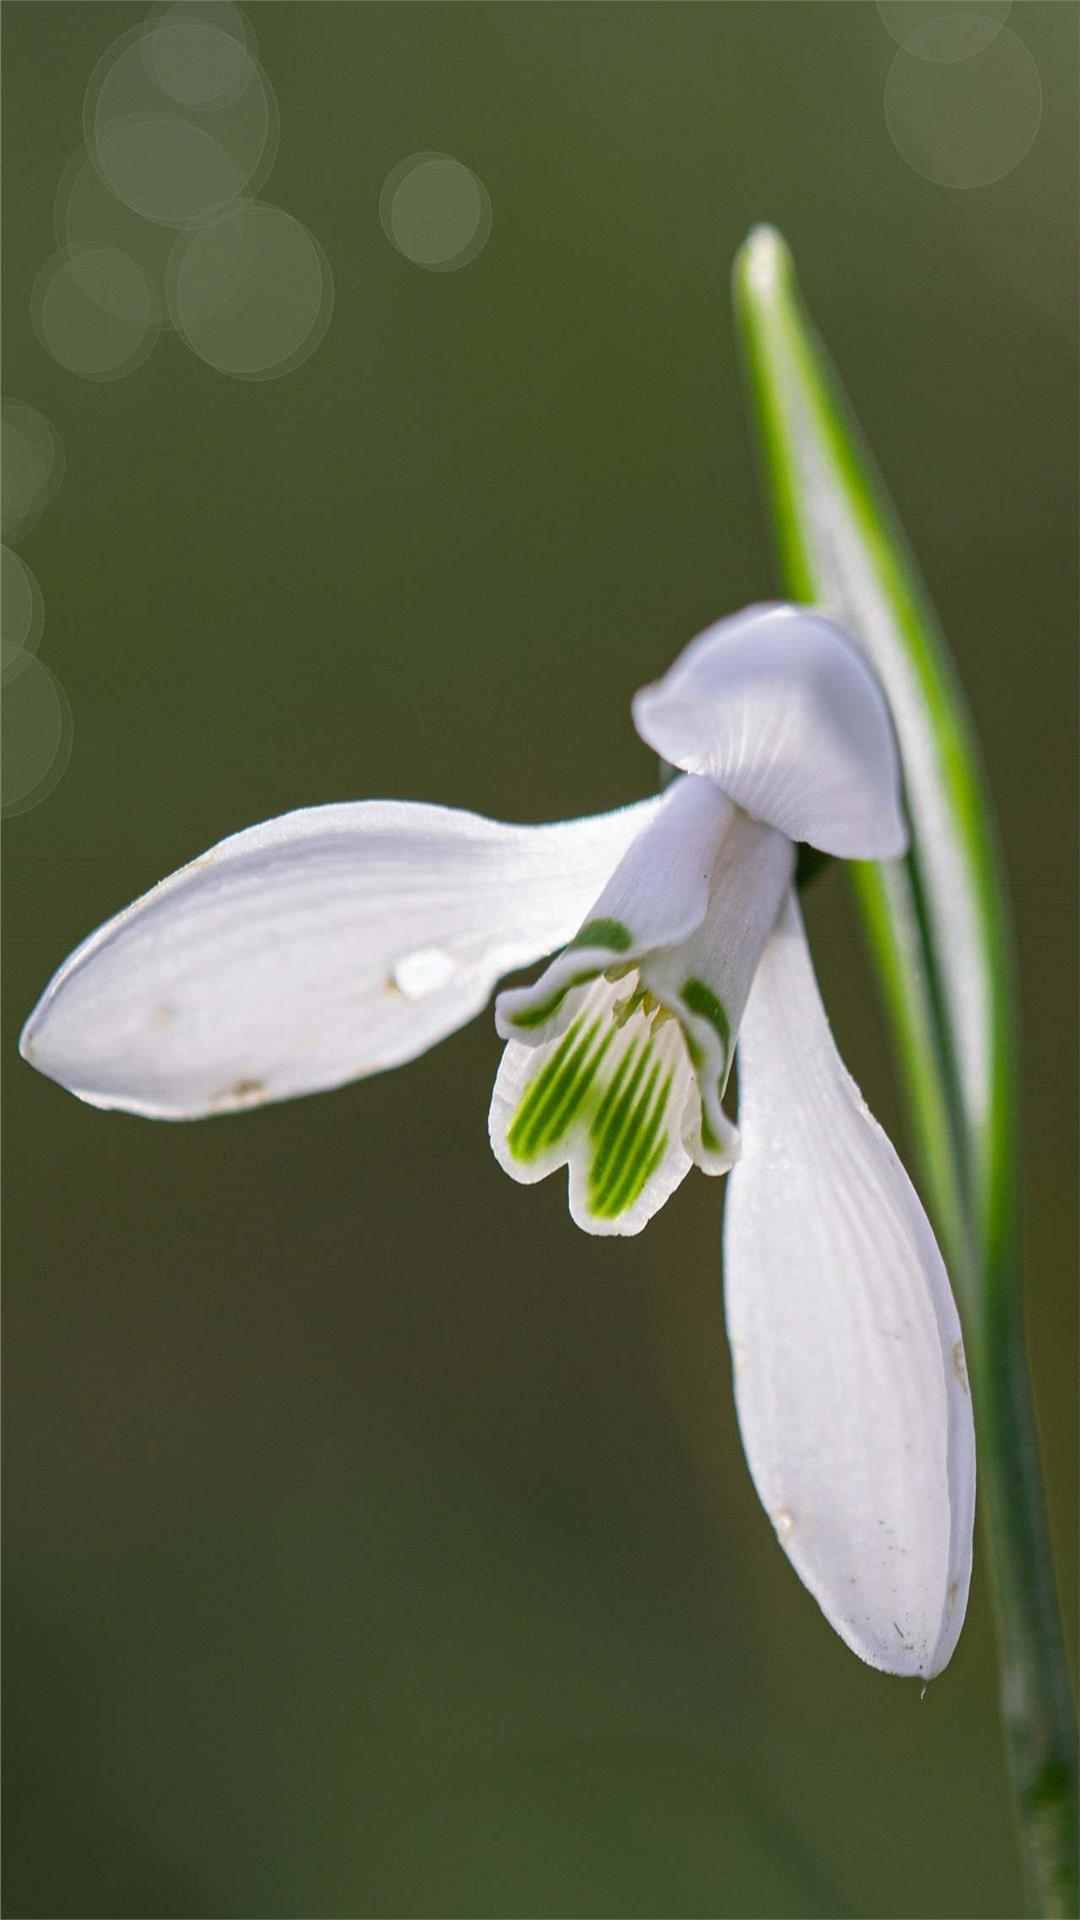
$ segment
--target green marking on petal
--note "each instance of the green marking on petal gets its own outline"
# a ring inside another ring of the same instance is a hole
[[[580,1018],[573,1023],[536,1076],[527,1086],[507,1135],[508,1146],[516,1158],[525,1159],[535,1157],[530,1145],[530,1132],[538,1120],[542,1120],[544,1108],[580,1040],[583,1024]]]
[[[651,1049],[647,1041],[637,1051],[635,1066],[611,1102],[606,1098],[591,1130],[598,1149],[589,1173],[589,1204],[597,1218],[615,1218],[633,1205],[663,1157],[667,1144],[667,1133],[661,1128],[673,1080],[670,1070],[662,1081],[663,1062],[655,1059],[646,1073]]]
[[[593,1024],[563,1078],[558,1105],[548,1112],[539,1144],[546,1147],[556,1144],[567,1132],[591,1094],[595,1080],[613,1038],[610,1031],[603,1032],[598,1040],[597,1035],[601,1030],[601,1021]]]
[[[708,1021],[717,1033],[723,1046],[725,1063],[730,1049],[730,1025],[726,1011],[722,1003],[704,981],[691,977],[685,981],[681,990],[681,999],[690,1012]]]
[[[647,1040],[638,1040],[626,1053],[592,1123],[591,1136],[596,1146],[596,1153],[590,1169],[590,1189],[599,1189],[607,1179],[609,1168],[616,1164],[617,1151],[624,1131],[629,1122],[648,1065],[649,1051]]]
[[[599,1140],[608,1124],[612,1112],[622,1094],[626,1081],[642,1051],[640,1040],[627,1048],[608,1086],[590,1127],[590,1135],[594,1142]]]
[[[616,1221],[634,1208],[669,1152],[672,1136],[670,1118],[676,1087],[686,1092],[689,1063],[683,1050],[685,1030],[678,1014],[637,983],[635,974],[622,1001],[605,981],[594,991],[560,1038],[549,1042],[537,1056],[532,1079],[524,1086],[504,1137],[508,1153],[521,1163],[551,1164],[563,1158],[571,1165],[573,1181],[584,1173],[587,1212],[597,1221]]]
[[[605,1210],[608,1217],[613,1217],[627,1210],[641,1193],[654,1160],[658,1146],[666,1146],[666,1133],[661,1130],[671,1083],[670,1076],[657,1087],[658,1071],[654,1069],[635,1114],[633,1134],[628,1144],[620,1179],[617,1186],[607,1192]]]
[[[527,1086],[507,1134],[508,1148],[516,1159],[529,1162],[565,1135],[589,1093],[613,1037],[599,1017],[586,1028],[580,1018],[575,1021],[533,1081]]]
[[[589,970],[573,976],[559,987],[543,1002],[527,1007],[511,1017],[511,1025],[525,1029],[531,1029],[542,1025],[556,1013],[568,993],[575,988],[588,983],[597,977],[595,970]]]
[[[633,935],[625,924],[615,918],[600,918],[588,921],[568,943],[568,947],[573,948],[586,946],[606,948],[618,952],[626,952],[633,944]]]

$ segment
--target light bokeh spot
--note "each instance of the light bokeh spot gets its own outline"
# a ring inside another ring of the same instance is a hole
[[[73,732],[71,709],[64,690],[54,674],[31,653],[26,653],[11,666],[5,678],[0,734],[3,755],[0,759],[0,799],[5,816],[26,812],[43,801],[55,789],[70,760]]]
[[[192,350],[218,371],[251,379],[275,377],[294,369],[316,349],[328,326],[333,304],[332,276],[321,248],[303,224],[282,209],[260,202],[243,202],[179,240],[170,268],[168,292],[170,319]]]
[[[117,248],[105,247],[57,254],[43,270],[36,284],[32,303],[35,326],[42,343],[62,367],[85,378],[109,379],[127,372],[145,358],[155,340],[161,316],[160,301],[148,277],[137,262]]]
[[[247,45],[231,31],[171,12],[119,39],[104,57],[90,82],[83,111],[88,152],[107,187],[142,218],[174,226],[190,225],[210,217],[248,189],[270,167],[276,130],[276,108],[269,83]]]
[[[145,37],[142,43],[144,60],[152,80],[162,94],[185,108],[217,107],[240,98],[251,83],[254,63],[243,41],[205,22],[191,21],[175,13],[161,20]]]
[[[986,186],[1006,176],[1026,157],[1038,134],[1043,108],[1043,93],[1038,67],[1028,48],[1006,27],[980,54],[962,62],[932,64],[902,50],[896,54],[885,83],[884,110],[889,133],[900,155],[917,173],[937,184],[961,190]]]
[[[147,16],[146,27],[153,28],[166,23],[181,22],[185,24],[196,23],[214,28],[230,35],[254,53],[256,49],[256,37],[251,20],[233,0],[158,0]]]
[[[63,250],[80,251],[115,247],[135,260],[155,285],[160,285],[176,238],[175,229],[140,217],[112,193],[83,151],[77,153],[64,171],[56,196],[54,222],[58,244]]]
[[[2,456],[2,485],[0,491],[4,534],[13,535],[26,529],[56,492],[64,472],[63,450],[58,434],[46,417],[33,407],[20,401],[4,399],[0,448]]]
[[[211,133],[176,114],[143,114],[114,119],[100,131],[96,145],[96,159],[106,181],[116,195],[142,217],[174,227],[188,225],[211,215],[240,195],[251,173]]]
[[[887,31],[903,50],[924,61],[950,63],[971,58],[985,49],[996,37],[1009,17],[1013,0],[877,0],[877,10]]]
[[[0,638],[2,642],[2,664],[5,674],[15,661],[36,650],[44,629],[44,601],[37,579],[20,555],[4,545],[0,550]]]
[[[380,217],[385,231],[396,248],[414,264],[437,272],[461,268],[477,257],[489,237],[492,221],[490,198],[482,181],[461,162],[447,154],[426,152],[409,156],[388,174],[380,194]]]

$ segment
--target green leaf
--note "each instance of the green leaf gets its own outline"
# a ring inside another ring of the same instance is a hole
[[[820,604],[863,643],[889,698],[901,751],[913,849],[905,862],[859,867],[857,884],[901,1041],[910,1092],[918,1113],[932,1203],[957,1268],[966,1269],[971,1239],[981,1250],[1007,1243],[1011,1235],[1014,1161],[1010,967],[997,865],[971,730],[935,616],[885,491],[833,375],[801,308],[789,251],[778,234],[766,227],[753,232],[735,266],[736,305],[747,349],[788,585],[796,597]]]
[[[1000,1631],[1001,1701],[1033,1912],[1050,1916],[1076,1913],[1075,1768],[1071,1701],[1041,1497],[1034,1421],[1024,1354],[1016,1255],[1017,1138],[1011,951],[1003,884],[972,730],[936,617],[880,476],[802,305],[789,252],[779,233],[764,227],[752,231],[735,263],[734,294],[787,591],[824,609],[864,647],[889,698],[900,749],[913,846],[905,861],[857,866],[856,885],[905,1071],[926,1189],[967,1318],[980,1454],[980,1483]]]

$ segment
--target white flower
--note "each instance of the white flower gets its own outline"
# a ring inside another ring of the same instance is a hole
[[[495,1021],[506,1043],[489,1115],[493,1151],[513,1178],[529,1184],[567,1165],[572,1216],[591,1233],[637,1233],[696,1162],[709,1175],[731,1171],[725,1223],[725,1295],[741,1434],[756,1487],[789,1558],[838,1633],[868,1663],[891,1672],[932,1676],[949,1661],[964,1617],[971,1566],[975,1447],[960,1328],[935,1238],[905,1172],[840,1061],[819,999],[792,882],[797,841],[842,858],[893,859],[906,849],[896,749],[885,702],[863,658],[826,620],[802,608],[752,608],[704,633],[633,706],[638,733],[682,774],[664,795],[609,814],[540,827],[512,827],[446,808],[377,801],[302,810],[229,837],[99,929],[60,968],[25,1027],[21,1048],[33,1064],[93,1105],[179,1120],[328,1088],[411,1059],[482,1010],[499,975],[562,947],[535,984],[498,995]],[[722,1103],[737,1039],[741,1048],[739,1132]]]

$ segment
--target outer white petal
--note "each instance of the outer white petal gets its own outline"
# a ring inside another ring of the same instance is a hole
[[[652,799],[608,814],[541,827],[507,826],[458,810],[389,800],[303,809],[231,836],[156,887],[85,940],[55,976],[23,1030],[21,1050],[34,1065],[91,1104],[170,1119],[189,1118],[324,1089],[411,1059],[482,1010],[500,973],[543,955],[568,937],[627,848],[662,803]]]
[[[820,1001],[794,896],[789,895],[751,991],[740,1040],[740,1124],[744,1155],[730,1177],[725,1234],[725,1292],[740,1428],[754,1483],[791,1561],[842,1639],[869,1664],[894,1673],[933,1676],[951,1657],[964,1617],[970,1576],[974,1501],[974,1436],[960,1326],[939,1251],[921,1205],[890,1143],[867,1110],[837,1054]]]
[[[900,805],[899,760],[886,702],[865,660],[828,620],[808,608],[779,605],[752,607],[710,628],[688,647],[661,681],[638,692],[632,706],[639,735],[673,766],[713,780],[745,811],[791,838],[843,858],[898,858],[907,848],[907,832]]]

